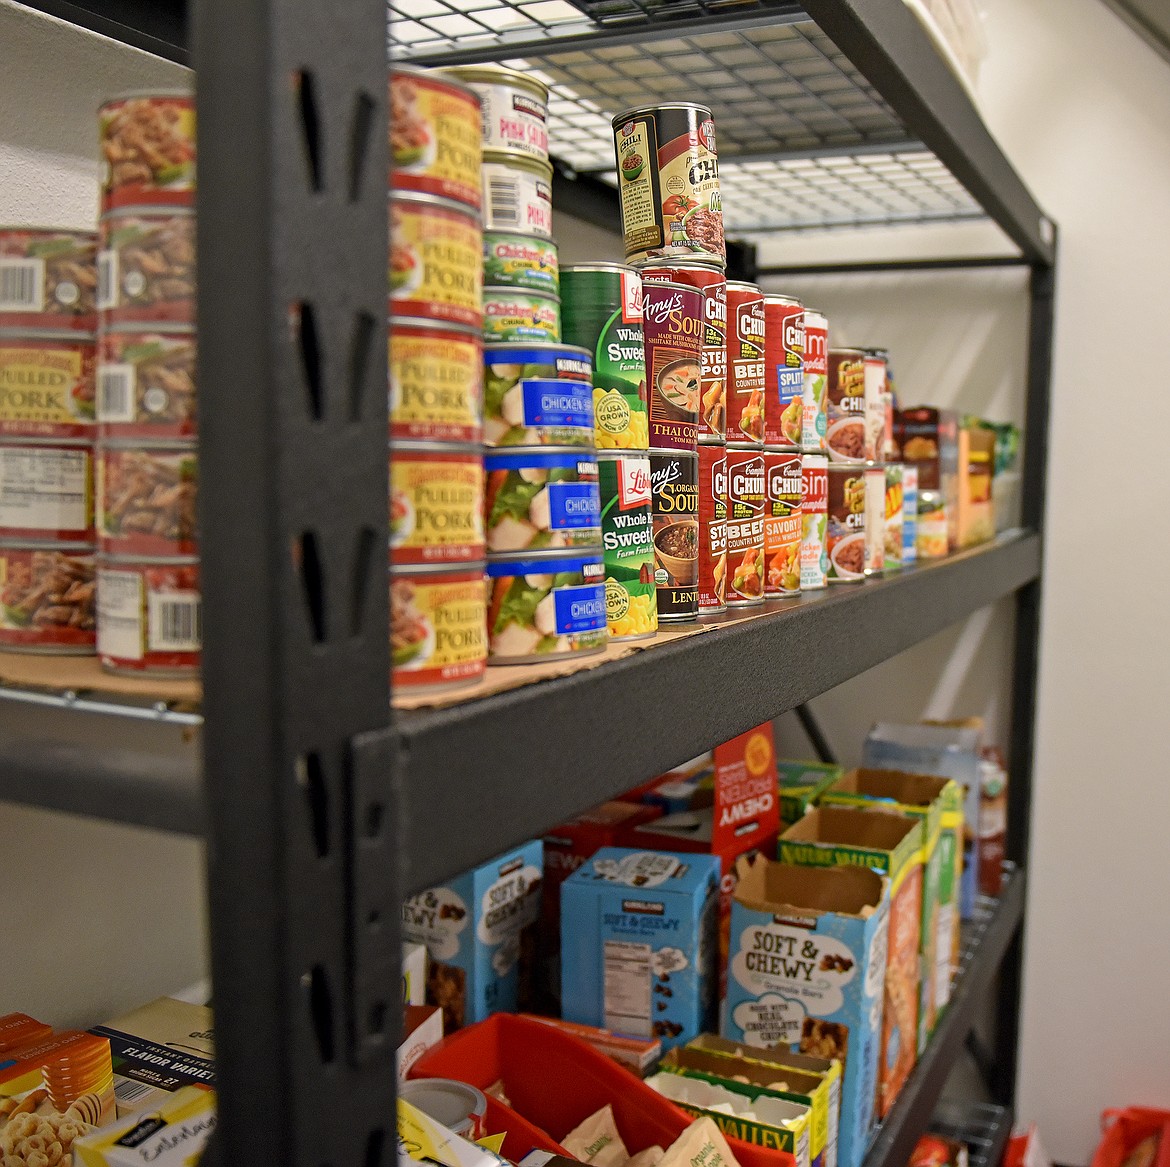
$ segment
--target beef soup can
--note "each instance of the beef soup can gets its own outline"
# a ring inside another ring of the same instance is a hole
[[[0,538],[27,541],[93,542],[93,447],[89,442],[67,439],[25,439],[0,444]]]
[[[869,516],[867,501],[866,470],[861,466],[854,467],[830,465],[828,469],[827,522],[826,550],[828,557],[828,582],[856,582],[865,578],[868,562],[867,523]]]
[[[820,590],[826,586],[828,569],[827,536],[828,461],[824,455],[806,454],[802,456],[802,526],[800,558],[801,591]]]
[[[198,554],[196,501],[198,473],[196,448],[188,443],[148,443],[140,438],[126,441],[109,439],[102,443],[97,456],[96,479],[98,543],[103,554],[139,557],[180,557]]]
[[[831,462],[851,465],[862,465],[866,459],[865,396],[864,353],[858,349],[829,349],[827,364],[826,439],[826,451]]]
[[[486,343],[523,343],[529,341],[556,343],[561,340],[561,319],[559,298],[549,294],[510,288],[484,288],[483,293],[483,336]]]
[[[524,344],[489,344],[484,346],[484,441],[486,446],[552,446],[593,447],[592,365],[589,353],[580,347],[547,343]]]
[[[698,513],[699,533],[698,578],[698,604],[700,616],[726,611],[727,565],[727,453],[723,444],[701,444],[698,448]]]
[[[602,537],[597,459],[591,450],[542,448],[514,450],[490,450],[483,456],[484,485],[484,527],[488,554],[505,554],[600,545]]]
[[[803,403],[801,449],[807,453],[824,453],[826,448],[827,413],[826,408],[828,365],[828,323],[826,317],[818,311],[806,307],[804,317],[804,364],[802,396]]]
[[[789,297],[769,294],[765,296],[765,395],[764,399],[765,445],[787,449],[800,449],[803,431],[803,393],[804,309],[800,302]]]
[[[477,682],[484,676],[487,661],[486,598],[482,562],[444,567],[391,567],[389,579],[390,637],[393,688],[406,694],[447,689]]]
[[[198,673],[201,656],[201,601],[198,560],[194,556],[169,559],[101,556],[98,565],[97,650],[104,669],[117,673],[182,676]]]
[[[729,280],[727,287],[727,360],[728,382],[726,431],[728,440],[735,443],[762,446],[764,439],[765,339],[766,324],[763,293],[757,285]]]
[[[618,173],[620,208],[626,260],[633,263],[659,258],[706,261],[725,268],[726,255],[714,120],[710,109],[693,103],[673,103],[630,110],[612,118]]]
[[[93,544],[84,543],[33,543],[0,541],[0,650],[52,654],[88,655],[96,651],[96,570]]]
[[[443,69],[445,75],[455,77],[476,92],[481,102],[481,138],[484,152],[509,155],[519,159],[531,158],[548,164],[548,88],[526,73],[493,65],[462,65]]]
[[[492,154],[485,154],[482,170],[484,193],[484,227],[491,232],[516,231],[528,233],[552,240],[552,168],[550,164],[527,158],[505,158]]]
[[[650,450],[654,552],[659,622],[689,621],[696,619],[698,612],[698,453]]]
[[[70,332],[26,332],[13,334],[3,331],[0,335],[0,434],[9,437],[91,437],[94,429],[95,399],[95,346],[92,338]]]
[[[764,603],[764,537],[766,481],[764,452],[758,448],[729,446],[726,451],[727,473],[727,510],[726,531],[729,583],[726,594],[728,607],[750,606]]]
[[[187,209],[128,208],[103,215],[99,235],[97,307],[102,325],[147,323],[156,327],[169,323],[194,325],[196,280],[195,223],[194,211]]]
[[[390,559],[394,565],[433,564],[476,561],[484,557],[483,495],[484,491],[483,458],[478,447],[457,447],[435,443],[395,444],[390,453]]]
[[[103,331],[99,340],[97,375],[97,416],[103,436],[172,439],[193,439],[197,432],[196,381],[196,339],[194,326],[175,325],[154,330],[140,326],[115,326]]]
[[[62,228],[0,227],[0,329],[42,329],[93,332],[97,325],[96,232]]]
[[[766,487],[764,525],[765,567],[765,595],[778,596],[798,594],[801,590],[801,550],[803,530],[803,478],[802,455],[797,451],[766,449],[764,453]]]
[[[695,452],[701,393],[701,365],[703,293],[690,285],[657,281],[643,283],[643,325],[649,388],[650,448]]]
[[[864,361],[864,408],[865,422],[864,453],[867,461],[879,460],[884,457],[887,406],[890,400],[887,384],[887,359],[883,350],[865,350]]]
[[[654,636],[658,627],[650,457],[648,453],[609,451],[598,455],[607,624],[611,640],[636,640]]]
[[[506,287],[560,295],[558,250],[554,241],[541,235],[516,231],[499,231],[489,230],[484,232],[483,251],[484,283],[488,286],[500,288]]]
[[[867,576],[881,574],[884,566],[885,552],[886,480],[885,466],[876,466],[865,468],[865,506],[866,512],[865,535],[865,572]]]
[[[123,94],[104,103],[99,110],[102,211],[129,205],[191,206],[194,201],[196,177],[195,101],[189,91],[161,91]]]
[[[477,443],[482,437],[483,344],[480,330],[420,319],[395,319],[390,322],[388,346],[390,437],[395,440],[444,441],[460,443]]]
[[[901,569],[904,561],[904,466],[899,463],[890,463],[885,466],[884,570],[888,571]]]

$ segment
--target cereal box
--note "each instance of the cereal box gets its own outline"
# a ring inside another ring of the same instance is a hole
[[[838,1150],[839,1167],[859,1167],[874,1131],[881,1012],[886,964],[889,903],[888,880],[873,869],[861,867],[815,868],[757,858],[741,861],[732,910],[732,953],[722,1035],[761,1049],[785,1049],[822,1058],[838,1058],[843,1064]]]
[[[789,760],[777,760],[777,771],[779,784],[781,821],[786,827],[799,820],[818,799],[821,793],[834,784],[844,772],[843,766],[813,761]]]
[[[561,920],[563,1008],[564,1019],[636,1036],[661,1038],[664,1048],[682,1044],[713,1024],[716,998],[716,920],[720,861],[711,855],[666,853],[605,847],[562,884]]]
[[[515,1011],[530,999],[540,905],[543,859],[540,840],[527,843],[456,878],[408,899],[402,906],[402,939],[426,945],[428,953],[427,1001],[442,1008],[445,1034],[500,1010]]]
[[[166,1097],[160,1104],[77,1140],[73,1146],[74,1167],[140,1167],[149,1163],[153,1167],[195,1167],[200,1161],[205,1147],[216,1124],[216,1101],[214,1092],[196,1087],[186,1087]]]

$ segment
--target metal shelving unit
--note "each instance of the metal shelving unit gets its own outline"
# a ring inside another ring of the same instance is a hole
[[[264,1159],[292,1165],[387,1164],[394,1153],[392,1098],[398,974],[397,907],[401,898],[731,735],[803,702],[1000,597],[1016,596],[1009,858],[1023,867],[1028,846],[1056,232],[982,123],[970,97],[901,0],[428,0],[192,0],[38,0],[33,7],[197,69],[199,133],[199,302],[205,671],[201,730],[191,710],[113,702],[99,692],[0,692],[9,711],[32,699],[63,717],[121,717],[123,745],[98,755],[13,734],[0,739],[0,798],[207,836],[221,1121],[208,1160],[229,1167]],[[777,231],[986,218],[1000,227],[1031,274],[1023,528],[991,546],[856,588],[824,593],[590,670],[446,708],[388,715],[389,699],[383,540],[387,524],[385,299],[386,31],[392,52],[421,62],[514,60],[551,81],[557,206],[614,228],[607,116],[636,101],[709,97],[716,111],[735,272],[754,271],[753,240]],[[1021,868],[968,936],[961,979],[936,1036],[874,1144],[866,1167],[900,1167],[928,1120],[987,987],[999,975],[995,1101],[1012,1103],[1025,879]],[[176,732],[201,732],[202,756],[163,767],[135,745],[135,726],[172,719]],[[721,703],[745,659],[768,671],[770,685],[747,699]],[[669,715],[670,737],[644,730]],[[606,709],[606,730],[583,712]]]

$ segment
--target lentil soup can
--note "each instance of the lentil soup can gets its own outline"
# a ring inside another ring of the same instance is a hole
[[[757,605],[764,602],[764,524],[766,483],[764,451],[753,447],[728,447],[726,452],[727,464],[727,550],[730,581],[727,593],[727,606],[734,607]]]
[[[475,443],[482,438],[483,343],[480,331],[421,319],[392,319],[388,337],[390,433],[391,439]]]
[[[604,452],[598,456],[601,490],[601,515],[607,623],[611,640],[644,639],[657,633],[658,621],[654,554],[650,457],[648,453]]]
[[[389,75],[391,114],[389,123],[391,168],[391,184],[395,189],[435,195],[459,201],[479,212],[481,205],[481,104],[478,95],[467,86],[439,72],[396,64]]]
[[[47,440],[27,439],[21,442],[0,444],[0,538],[18,540],[77,542],[91,543],[93,539],[93,447],[87,442],[65,439]]]
[[[884,455],[887,406],[889,402],[889,394],[887,390],[887,362],[884,354],[876,350],[866,350],[864,358],[864,398],[865,422],[864,455],[867,460],[880,460]]]
[[[802,456],[799,452],[764,449],[766,488],[764,527],[765,563],[765,594],[770,595],[792,595],[801,592],[801,550],[803,529],[803,479]]]
[[[659,451],[651,449],[650,454],[655,572],[659,621],[687,621],[696,619],[698,612],[698,454],[681,451]]]
[[[484,556],[483,499],[483,459],[478,447],[461,448],[435,443],[417,443],[393,446],[390,459],[390,559],[394,565],[436,564],[482,560]]]
[[[392,687],[406,693],[441,690],[475,682],[483,678],[487,662],[486,602],[482,562],[451,567],[391,567],[389,582]]]
[[[106,329],[99,339],[97,377],[97,416],[104,436],[172,439],[195,438],[197,430],[196,386],[196,339],[194,327],[174,325],[165,329],[153,330],[135,326]]]
[[[828,359],[828,323],[826,317],[818,311],[806,307],[804,318],[804,355],[802,429],[801,448],[806,453],[824,453],[826,448],[825,439],[827,425],[826,407]]]
[[[195,199],[196,163],[195,104],[191,92],[128,93],[108,101],[99,109],[102,203],[103,211],[129,205],[191,206]]]
[[[102,556],[98,568],[97,650],[103,667],[110,672],[182,676],[199,671],[201,647],[201,601],[198,560],[192,557],[173,559],[134,559]]]
[[[827,524],[826,549],[828,560],[827,578],[830,583],[861,581],[867,573],[867,517],[865,468],[830,465],[828,469]]]
[[[818,590],[826,586],[828,568],[827,531],[828,458],[822,455],[806,454],[802,456],[802,527],[800,561],[802,591]]]
[[[50,438],[61,437],[87,437],[92,435],[95,409],[95,346],[91,338],[68,332],[27,332],[15,335],[0,331],[0,435]]]
[[[469,65],[446,68],[443,72],[470,86],[481,97],[481,135],[484,152],[500,153],[548,162],[548,88],[534,78],[518,71],[490,65]]]
[[[723,612],[726,608],[727,562],[727,459],[725,446],[719,444],[703,444],[698,447],[698,512],[699,534],[698,577],[698,605],[700,615]]]
[[[831,462],[857,465],[866,460],[864,366],[864,353],[857,349],[829,349],[827,364],[826,447]]]
[[[643,282],[643,325],[649,386],[650,448],[695,451],[701,394],[701,365],[703,294],[699,289],[684,284],[661,282]]]
[[[548,294],[509,288],[485,288],[483,292],[483,335],[486,343],[522,343],[528,341],[560,342],[561,337],[560,303],[558,297]]]
[[[643,284],[636,270],[613,263],[570,266],[561,272],[562,328],[565,341],[583,347],[593,354],[593,393],[596,446],[600,449],[648,449],[649,429],[645,350],[643,336]]]
[[[904,565],[914,563],[918,557],[917,541],[918,527],[918,466],[911,464],[903,464],[903,543],[902,560]]]
[[[882,574],[885,552],[886,475],[884,466],[865,468],[865,504],[866,512],[865,535],[865,572],[866,576]]]
[[[799,301],[779,295],[765,295],[765,428],[764,445],[787,449],[800,449],[803,431],[804,327],[804,310]]]
[[[176,208],[163,211],[131,208],[102,216],[99,235],[97,306],[103,325],[147,323],[155,327],[169,323],[193,325],[195,317],[195,296],[196,284],[195,219],[193,211]]]
[[[727,365],[729,382],[727,399],[728,415],[726,425],[728,440],[738,444],[762,445],[764,438],[765,348],[765,323],[764,295],[756,285],[740,282],[728,282],[727,287]]]
[[[490,154],[485,156],[482,171],[484,189],[484,225],[487,230],[496,232],[503,231],[525,232],[552,240],[552,165],[527,158],[505,159]]]
[[[98,453],[96,478],[98,541],[103,554],[139,557],[177,557],[194,555],[198,552],[196,502],[198,473],[196,448],[188,444],[148,444],[139,439],[127,442],[105,441]]]
[[[885,468],[884,569],[888,571],[900,569],[904,561],[904,466],[898,463],[889,463]]]
[[[484,443],[489,446],[554,446],[593,447],[592,365],[588,352],[580,347],[547,343],[489,344],[484,347]]]
[[[0,544],[0,650],[38,653],[87,655],[96,652],[96,592],[94,547],[86,543],[5,543]]]
[[[569,552],[526,553],[520,556],[493,559],[487,564],[488,590],[488,642],[489,664],[535,663],[570,656],[581,656],[603,651],[607,641],[605,570],[601,549]]]
[[[506,554],[599,545],[602,539],[597,461],[591,450],[545,448],[487,451],[483,460],[485,481],[484,502],[484,521],[488,554]]]
[[[94,332],[97,324],[96,232],[61,228],[0,227],[0,329],[44,329]]]
[[[558,251],[554,241],[536,234],[498,231],[484,231],[484,285],[498,288],[507,287],[558,295],[560,290]]]

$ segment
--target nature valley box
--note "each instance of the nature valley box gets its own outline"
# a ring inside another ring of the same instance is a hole
[[[816,868],[757,858],[740,861],[731,918],[732,950],[722,1036],[758,1048],[764,1058],[783,1051],[840,1061],[843,1067],[838,1144],[839,1167],[860,1167],[873,1135],[889,906],[888,879],[868,867]]]
[[[786,826],[796,823],[817,802],[821,794],[835,783],[844,772],[843,766],[811,761],[777,760],[777,768],[780,796],[781,822]]]

